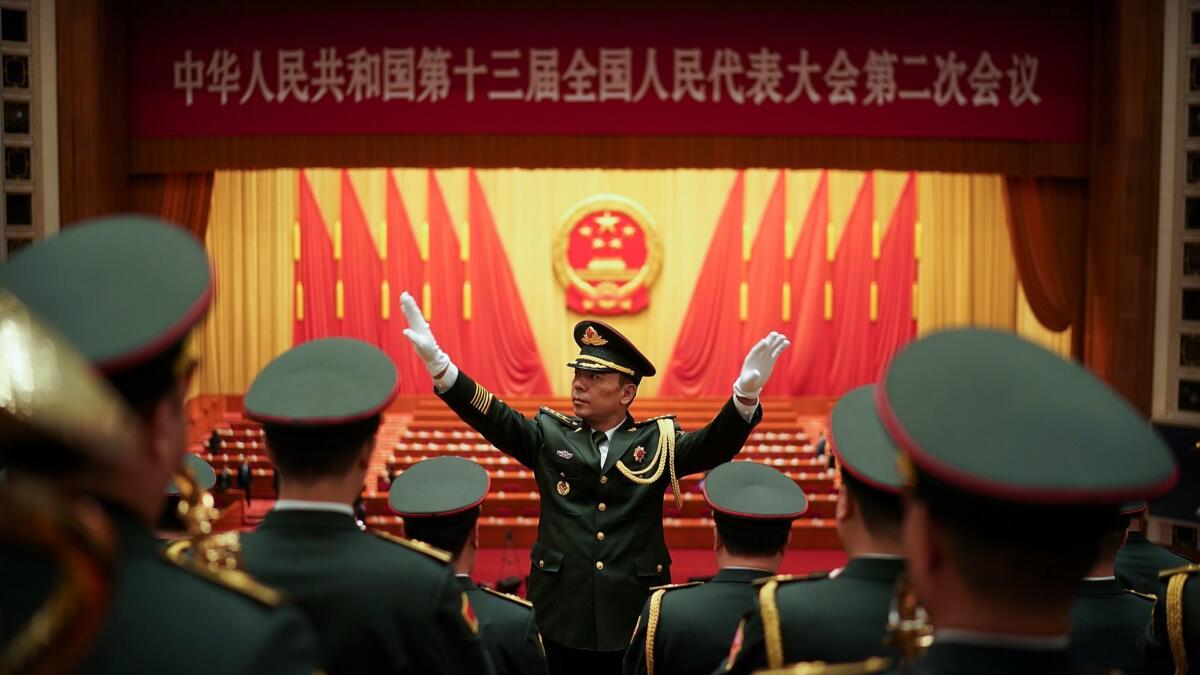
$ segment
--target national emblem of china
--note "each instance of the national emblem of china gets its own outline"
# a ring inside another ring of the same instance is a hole
[[[554,261],[556,276],[565,288],[568,309],[584,314],[603,315],[634,314],[646,308],[649,302],[649,289],[661,269],[662,259],[661,243],[648,213],[636,202],[617,195],[601,194],[586,199],[567,211],[554,244]]]

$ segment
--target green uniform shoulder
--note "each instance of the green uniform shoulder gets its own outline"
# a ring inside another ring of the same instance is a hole
[[[872,657],[864,661],[845,663],[831,664],[820,661],[790,664],[778,669],[767,669],[756,671],[759,675],[863,675],[891,670],[893,664],[890,659],[883,657]]]
[[[400,538],[383,531],[371,530],[370,533],[385,541],[402,546],[410,550],[418,552],[443,564],[449,564],[452,559],[451,554],[447,552],[419,541]]]
[[[698,586],[703,585],[703,582],[694,582],[662,585],[649,588],[652,592],[661,590],[668,591]]]
[[[273,608],[279,606],[284,600],[279,592],[261,583],[246,573],[240,570],[227,570],[213,571],[192,566],[167,557],[163,554],[162,561],[169,566],[217,586],[251,599],[264,606]]]
[[[1200,574],[1200,564],[1190,564],[1179,567],[1163,570],[1159,572],[1159,579],[1167,579],[1176,575],[1181,574],[1189,575]]]
[[[762,586],[773,581],[780,584],[795,582],[820,580],[829,579],[831,574],[828,570],[800,575],[778,575],[757,579],[751,582],[755,586]]]
[[[569,428],[579,428],[582,424],[580,418],[569,416],[545,406],[539,407],[539,412],[553,419],[563,425]]]
[[[638,421],[633,427],[637,429],[655,427],[660,420],[670,420],[678,429],[678,425],[675,414],[666,414]]]
[[[480,590],[491,595],[532,610],[534,605],[529,601],[518,596],[502,592],[492,589],[480,586]]]

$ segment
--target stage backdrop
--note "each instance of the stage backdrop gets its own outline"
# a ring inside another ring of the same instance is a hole
[[[662,266],[647,293],[648,306],[638,313],[602,316],[638,344],[660,371],[643,385],[643,394],[726,394],[753,334],[780,326],[799,335],[769,394],[834,394],[872,377],[913,329],[918,334],[949,326],[973,324],[1013,330],[1067,355],[1070,332],[1052,333],[1038,325],[1021,293],[1009,240],[1002,176],[987,175],[748,170],[436,170],[400,168],[351,170],[326,169],[216,172],[206,240],[218,278],[215,307],[196,337],[202,360],[195,393],[242,393],[261,366],[296,341],[327,334],[360,336],[378,343],[398,360],[404,391],[429,392],[428,377],[407,351],[397,297],[406,288],[428,308],[435,331],[451,357],[500,393],[567,394],[571,373],[564,365],[576,352],[569,329],[584,316],[571,309],[555,268],[556,242],[575,205],[599,194],[615,195],[641,206],[660,245]]]

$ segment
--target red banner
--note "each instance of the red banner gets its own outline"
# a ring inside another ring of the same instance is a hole
[[[249,5],[239,14],[176,11],[174,3],[147,3],[132,17],[129,83],[131,131],[137,137],[321,134],[693,134],[906,137],[1076,141],[1087,139],[1090,68],[1087,14],[1052,8],[1031,16],[1030,11],[968,7],[955,13],[829,14],[766,12],[377,12],[345,11],[264,13]]]

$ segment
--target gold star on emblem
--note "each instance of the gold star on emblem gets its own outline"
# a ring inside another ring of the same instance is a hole
[[[610,211],[605,211],[602,215],[594,218],[594,222],[600,227],[600,232],[616,232],[616,226],[620,221],[619,217],[612,215]]]

